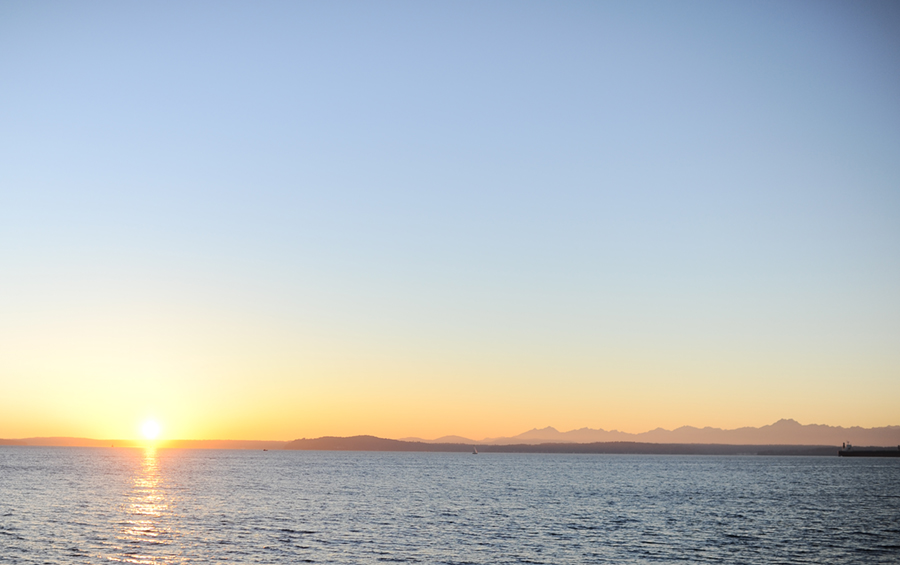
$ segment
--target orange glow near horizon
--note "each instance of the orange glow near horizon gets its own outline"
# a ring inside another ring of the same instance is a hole
[[[0,404],[0,439],[64,436],[100,439],[150,441],[142,428],[149,419],[161,426],[154,441],[186,439],[291,440],[306,437],[368,435],[392,438],[415,437],[429,439],[454,434],[476,440],[514,435],[549,425],[563,432],[584,427],[638,433],[658,428],[673,429],[684,425],[730,429],[771,424],[785,417],[806,424],[873,427],[898,424],[892,399],[900,393],[900,381],[891,378],[890,363],[842,357],[842,350],[808,360],[806,366],[781,358],[744,357],[739,364],[726,357],[688,355],[687,350],[657,351],[655,358],[642,348],[614,351],[598,359],[572,351],[514,351],[485,349],[477,344],[459,346],[456,358],[444,358],[420,345],[419,349],[392,341],[341,345],[313,342],[318,348],[306,358],[270,331],[267,341],[256,335],[220,336],[214,344],[191,344],[197,358],[160,340],[155,359],[123,344],[111,358],[98,354],[88,360],[62,348],[57,357],[19,354],[26,348],[11,348],[6,363],[18,356],[17,378],[6,382]],[[869,386],[842,388],[842,379],[852,368],[873,375]],[[886,393],[871,397],[869,390],[882,390]]]
[[[153,392],[137,406],[121,399],[135,396],[125,387],[95,391],[62,390],[35,398],[22,394],[16,403],[0,403],[0,439],[62,436],[101,439],[155,441],[185,439],[288,440],[306,437],[368,435],[392,438],[415,437],[430,439],[454,434],[475,440],[515,435],[531,429],[551,426],[562,432],[585,427],[639,433],[659,427],[672,429],[685,425],[730,429],[771,424],[785,417],[807,424],[873,427],[897,424],[887,395],[869,400],[864,411],[831,392],[834,387],[805,388],[802,383],[792,386],[772,380],[740,379],[726,386],[695,376],[698,386],[678,386],[647,374],[629,380],[601,379],[575,373],[550,385],[537,375],[519,379],[490,379],[484,374],[453,380],[450,374],[437,374],[433,379],[417,381],[411,375],[373,375],[370,381],[349,372],[331,379],[290,380],[276,375],[255,378],[253,388],[237,379],[223,379],[217,389],[201,390],[169,378],[160,380],[156,389],[171,391],[169,397]]]

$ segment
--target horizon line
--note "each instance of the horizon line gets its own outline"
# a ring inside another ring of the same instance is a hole
[[[684,425],[670,430],[660,427],[642,432],[625,432],[613,429],[581,427],[562,432],[551,426],[531,429],[512,436],[486,437],[478,440],[454,434],[449,434],[430,439],[412,436],[389,438],[371,434],[333,435],[322,435],[314,438],[298,437],[291,439],[225,439],[156,438],[152,440],[144,438],[95,438],[83,436],[54,435],[13,438],[0,438],[1,444],[19,444],[30,441],[50,442],[54,441],[70,443],[79,442],[89,442],[93,444],[123,444],[145,446],[172,443],[193,442],[241,444],[285,444],[300,440],[334,438],[371,437],[396,441],[430,443],[483,444],[512,440],[518,443],[531,442],[535,444],[546,443],[597,443],[629,440],[625,439],[565,441],[564,436],[572,437],[579,432],[584,433],[613,434],[635,438],[656,433],[675,433],[681,430],[689,430],[701,433],[719,433],[760,431],[780,425],[789,426],[796,431],[810,431],[823,428],[836,431],[892,431],[900,425],[879,426],[867,428],[860,426],[834,426],[826,424],[802,424],[791,418],[782,418],[773,423],[757,427],[749,426],[727,429],[709,426],[701,427]],[[553,434],[556,439],[536,437],[527,437],[542,432]],[[686,441],[682,443],[711,443]],[[452,438],[458,441],[448,440]]]

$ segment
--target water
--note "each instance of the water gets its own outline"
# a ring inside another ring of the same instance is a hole
[[[315,563],[650,563],[675,561],[733,563],[900,563],[900,460],[781,457],[654,456],[589,455],[291,452],[0,447],[0,562],[5,563]]]

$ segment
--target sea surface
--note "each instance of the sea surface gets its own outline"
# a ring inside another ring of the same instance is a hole
[[[608,563],[900,563],[900,459],[855,459],[812,457],[391,453],[85,448],[0,447],[0,563],[328,563],[527,564]]]

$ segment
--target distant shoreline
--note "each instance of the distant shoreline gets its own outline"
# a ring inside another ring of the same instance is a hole
[[[65,437],[37,437],[35,438],[11,439],[0,439],[0,446],[74,447],[117,447],[144,448],[151,445],[161,448],[203,449],[274,450],[282,449],[290,442],[286,441],[245,440],[160,440],[152,442],[143,440],[130,440],[112,439],[100,440],[89,438]]]
[[[720,444],[675,444],[628,442],[509,444],[504,445],[451,443],[430,443],[388,439],[371,436],[355,436],[351,437],[326,437],[288,441],[218,440],[178,440],[158,441],[153,444],[156,448],[314,451],[399,452],[471,453],[476,449],[482,454],[499,453],[570,454],[617,454],[684,455],[837,456],[841,446],[817,445],[742,445]],[[137,440],[97,440],[85,438],[60,438],[29,438],[16,440],[0,439],[0,446],[47,447],[93,447],[146,448],[150,443]]]
[[[437,443],[414,442],[379,438],[372,436],[355,436],[351,437],[329,437],[296,440],[283,447],[288,450],[401,452],[429,452],[472,453],[477,447],[478,453],[610,454],[685,455],[780,455],[837,456],[840,447],[823,445],[740,445],[718,444],[672,444],[633,442],[555,443],[494,445],[489,444]]]
[[[782,419],[772,424],[756,428],[748,427],[727,430],[718,428],[683,426],[670,431],[660,428],[640,433],[630,433],[587,428],[561,432],[551,427],[530,430],[515,436],[486,438],[481,441],[455,435],[445,436],[432,440],[411,437],[388,439],[367,435],[344,437],[330,436],[279,441],[253,440],[158,440],[152,444],[160,448],[270,450],[293,449],[301,450],[462,452],[477,449],[482,452],[531,453],[593,453],[720,454],[751,453],[769,455],[778,454],[833,455],[842,443],[864,446],[880,446],[871,449],[896,448],[900,443],[900,426],[886,426],[875,428],[845,427],[814,424],[801,424],[791,419]],[[143,440],[97,439],[74,437],[32,437],[16,439],[0,439],[0,445],[111,447],[146,447],[149,443]]]

